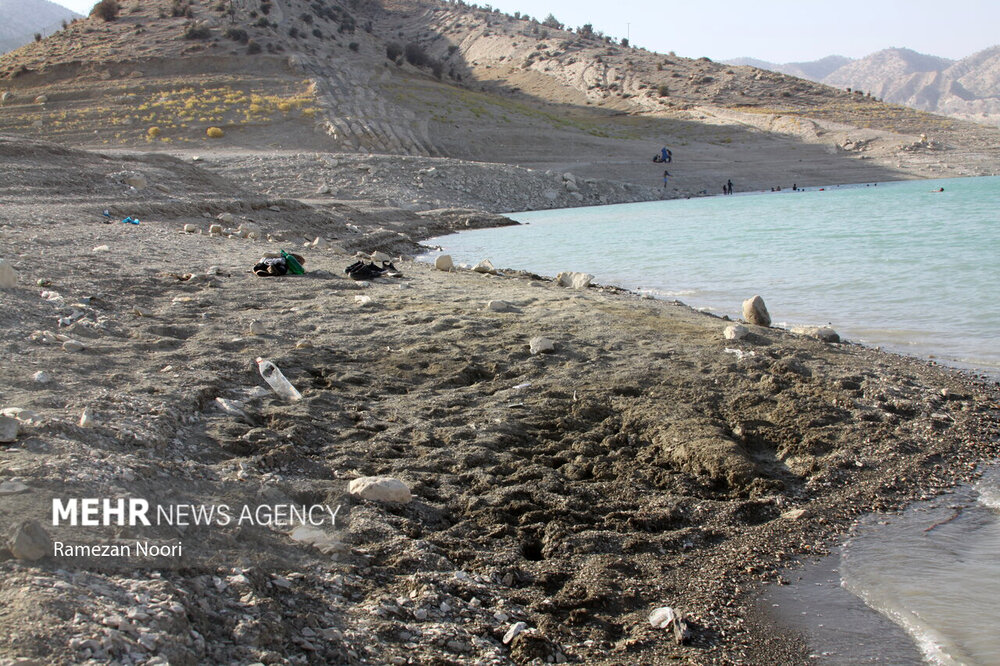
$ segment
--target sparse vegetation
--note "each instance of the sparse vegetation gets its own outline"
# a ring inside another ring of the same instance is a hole
[[[206,135],[210,138],[216,139],[224,137],[224,133],[222,129],[218,127],[209,127],[206,131]]]
[[[404,49],[404,56],[406,61],[412,65],[418,67],[422,67],[428,64],[429,59],[424,49],[418,44],[414,42],[409,42]]]
[[[183,35],[185,39],[198,40],[203,40],[211,38],[211,30],[205,25],[201,24],[191,23],[186,28]]]
[[[117,19],[120,13],[121,8],[117,0],[101,0],[91,8],[90,16],[96,16],[102,19],[106,22],[111,22]]]
[[[230,27],[225,30],[224,35],[225,37],[243,44],[247,44],[249,41],[249,36],[245,29]]]
[[[250,55],[254,55],[259,53],[263,50],[260,44],[252,40],[247,43],[247,53]]]
[[[564,28],[564,24],[557,19],[551,12],[542,22],[542,26],[543,25],[550,28],[560,30]]]
[[[348,46],[349,49],[354,52],[358,52],[359,50],[359,44],[356,42],[350,42]]]
[[[669,96],[669,87],[666,85],[660,85],[657,89],[658,94],[660,97],[664,97]]]
[[[386,42],[386,56],[389,60],[396,61],[403,53],[403,46],[397,42]]]

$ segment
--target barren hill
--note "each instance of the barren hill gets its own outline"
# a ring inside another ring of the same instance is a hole
[[[0,58],[0,84],[10,95],[0,112],[0,130],[91,147],[136,147],[175,151],[203,151],[209,126],[224,132],[213,148],[315,150],[440,157],[514,164],[656,187],[661,177],[650,157],[664,144],[675,152],[670,196],[717,191],[720,182],[732,177],[739,189],[936,176],[985,174],[996,172],[996,132],[772,72],[662,55],[619,45],[606,38],[546,27],[536,21],[450,3],[407,1],[337,3],[300,0],[242,3],[207,2],[157,0],[124,2],[117,20],[88,19]],[[538,206],[580,202],[562,197]]]

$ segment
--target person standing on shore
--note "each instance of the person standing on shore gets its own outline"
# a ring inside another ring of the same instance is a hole
[[[733,193],[733,185],[731,180],[727,180],[727,184],[726,186],[727,190],[726,194],[732,195]]]
[[[664,170],[663,177],[663,186],[664,190],[666,188],[668,183],[668,178],[672,176],[671,175],[668,170]]]

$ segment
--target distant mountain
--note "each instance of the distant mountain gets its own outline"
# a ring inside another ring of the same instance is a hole
[[[82,16],[53,2],[46,0],[0,0],[0,53],[11,51],[32,41],[36,32],[46,37],[61,28],[63,21],[71,21]]]
[[[831,55],[816,61],[777,64],[749,57],[732,59],[724,62],[734,65],[751,66],[819,82],[822,82],[824,78],[839,68],[852,62],[852,59],[837,55]]]
[[[1000,46],[995,46],[958,61],[920,53],[906,48],[891,48],[874,53],[862,59],[852,60],[838,56],[831,56],[815,62],[776,64],[750,58],[733,59],[728,64],[753,66],[827,84],[834,87],[865,91],[888,102],[993,125],[1000,125]]]

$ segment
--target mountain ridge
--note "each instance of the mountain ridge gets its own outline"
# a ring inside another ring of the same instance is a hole
[[[60,29],[63,23],[82,17],[74,12],[48,0],[0,0],[0,54],[13,50],[31,42],[36,34],[48,36]]]
[[[795,63],[777,64],[750,58],[743,58],[727,61],[734,64],[743,64],[752,60],[757,67],[791,74],[836,87],[865,91],[888,102],[994,126],[1000,125],[1000,45],[979,51],[957,61],[921,53],[905,48],[884,49],[860,59],[851,59],[832,71],[826,71],[821,67],[809,67],[841,56],[832,56],[813,63]]]

